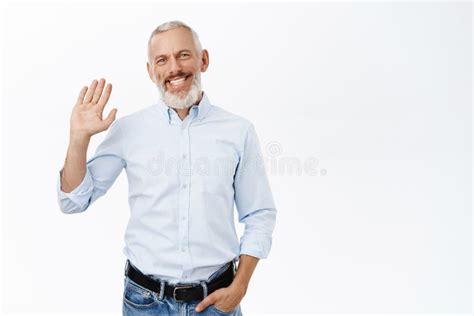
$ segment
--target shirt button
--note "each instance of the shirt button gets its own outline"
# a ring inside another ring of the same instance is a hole
[[[188,186],[185,184],[183,184],[182,187],[184,189]]]
[[[186,248],[184,247],[181,249],[183,253],[184,251],[185,253]]]
[[[181,219],[184,221],[186,218],[183,216]]]
[[[182,156],[184,160],[186,158],[186,154],[184,154]]]

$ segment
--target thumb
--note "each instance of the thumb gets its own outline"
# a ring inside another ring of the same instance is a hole
[[[107,127],[111,125],[111,124],[116,118],[116,114],[118,110],[119,109],[115,108],[113,109],[112,109],[105,120],[107,124]]]
[[[214,303],[216,299],[215,295],[212,295],[216,293],[214,293],[208,296],[197,305],[195,309],[198,313],[199,312],[207,308],[209,305],[214,304]]]

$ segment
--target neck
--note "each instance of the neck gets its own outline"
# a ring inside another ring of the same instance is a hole
[[[195,103],[188,107],[184,109],[174,109],[177,113],[179,117],[182,121],[186,118],[189,113],[189,111],[192,105],[198,105],[202,99],[203,95],[203,92],[201,92],[201,94],[199,98]]]

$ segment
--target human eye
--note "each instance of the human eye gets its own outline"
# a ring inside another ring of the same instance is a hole
[[[165,60],[164,58],[160,58],[156,60],[156,63],[159,64],[163,64]]]

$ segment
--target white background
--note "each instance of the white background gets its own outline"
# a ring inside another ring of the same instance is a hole
[[[115,87],[104,114],[117,106],[118,118],[156,102],[158,92],[146,73],[146,43],[153,28],[166,21],[178,19],[195,28],[210,56],[210,68],[202,76],[203,87],[212,103],[248,118],[255,124],[264,153],[278,166],[268,171],[278,211],[270,257],[259,262],[242,305],[243,314],[271,312],[354,313],[468,313],[472,312],[471,162],[472,8],[469,3],[447,4],[414,3],[216,4],[11,4],[3,14],[2,182],[3,312],[65,313],[69,312],[121,314],[123,283],[123,236],[128,217],[126,173],[122,173],[110,191],[82,214],[63,215],[57,205],[56,180],[67,150],[70,112],[81,87],[102,76]],[[288,160],[300,166],[310,159],[318,159],[317,175],[280,168]],[[88,155],[92,155],[105,132],[93,137]]]

